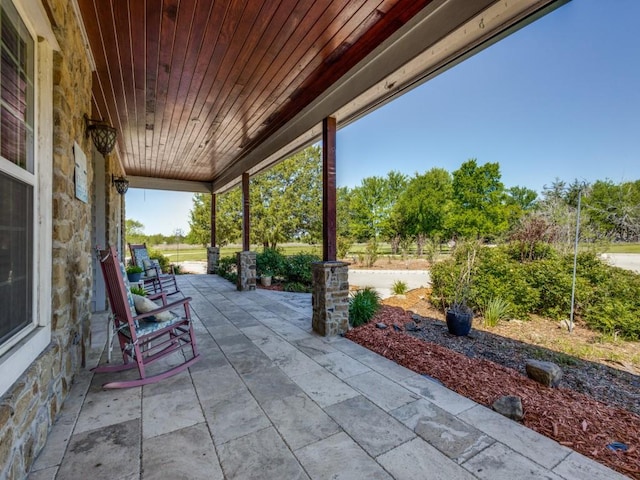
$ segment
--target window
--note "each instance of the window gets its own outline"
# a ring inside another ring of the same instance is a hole
[[[36,178],[34,168],[34,74],[35,58],[33,38],[10,0],[0,0],[0,200],[0,348],[35,323],[34,307],[34,202],[36,186]]]

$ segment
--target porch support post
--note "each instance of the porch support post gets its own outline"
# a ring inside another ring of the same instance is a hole
[[[323,145],[322,149],[323,161],[323,261],[336,261],[336,196],[336,119],[333,117],[328,117],[323,120]]]
[[[243,213],[242,235],[243,241],[243,251],[250,251],[250,203],[249,180],[249,172],[242,173],[242,191]]]
[[[312,265],[313,280],[312,303],[313,312],[312,321],[313,330],[322,335],[326,336],[339,335],[349,330],[348,313],[349,302],[348,263],[336,261],[337,246],[336,235],[336,121],[332,116],[323,120],[323,261]]]
[[[242,227],[243,251],[237,253],[237,289],[241,291],[250,290],[255,290],[256,286],[256,253],[250,251],[250,210],[249,173],[245,172],[242,176],[243,221]]]
[[[216,245],[216,193],[211,193],[211,206],[210,229],[210,247],[207,248],[207,256],[208,260],[207,273],[211,274],[216,273],[218,265],[220,250]]]

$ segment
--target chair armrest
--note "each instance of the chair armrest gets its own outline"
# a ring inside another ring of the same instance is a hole
[[[146,296],[148,299],[155,300],[159,298],[162,298],[162,304],[163,306],[167,304],[166,292],[163,291],[158,293],[152,294],[147,294]]]

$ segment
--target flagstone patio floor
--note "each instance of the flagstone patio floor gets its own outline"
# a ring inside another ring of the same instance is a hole
[[[103,390],[100,386],[113,376],[138,373],[94,374],[88,368],[106,360],[106,313],[98,314],[92,319],[93,341],[88,367],[79,373],[68,398],[29,476],[29,480],[202,479],[492,479],[616,479],[625,477],[428,379],[402,367],[342,337],[322,338],[311,331],[311,295],[266,291],[238,292],[233,285],[216,275],[185,275],[178,277],[183,293],[193,298],[191,304],[201,360],[189,370],[153,385],[123,390]]]

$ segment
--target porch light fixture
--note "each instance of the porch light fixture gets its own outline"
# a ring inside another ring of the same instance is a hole
[[[116,189],[119,194],[123,195],[127,192],[129,185],[129,181],[124,177],[114,177],[112,174],[112,182]]]
[[[90,119],[86,114],[84,115],[86,130],[86,136],[89,137],[91,135],[94,145],[99,152],[104,155],[108,155],[113,150],[116,140],[116,136],[117,130],[109,125],[103,120],[96,120]]]

